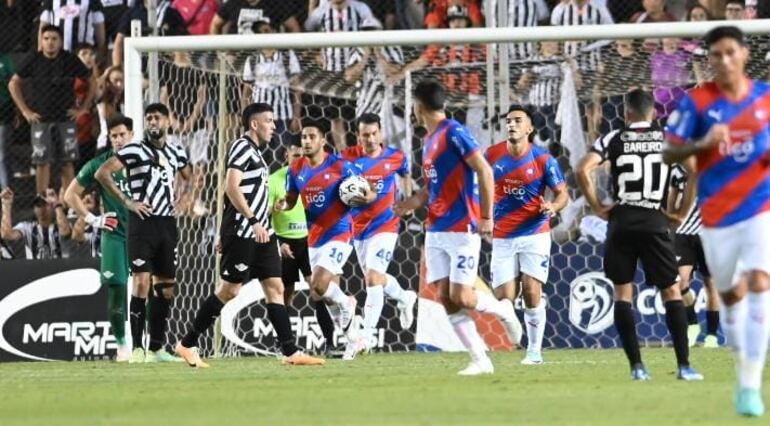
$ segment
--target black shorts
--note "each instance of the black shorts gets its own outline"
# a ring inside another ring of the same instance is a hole
[[[646,283],[662,289],[667,288],[675,284],[678,278],[678,273],[673,236],[671,232],[661,232],[657,233],[622,229],[610,225],[605,246],[604,265],[605,274],[615,284],[633,283],[638,260],[641,260],[646,279]]]
[[[267,243],[257,243],[253,238],[243,238],[233,235],[224,235],[221,237],[222,253],[220,261],[220,277],[225,281],[238,284],[244,284],[253,279],[263,280],[264,279],[281,277],[281,260],[277,238],[274,234]]]
[[[285,287],[291,286],[300,280],[300,274],[304,277],[309,277],[311,274],[311,269],[309,261],[309,253],[308,249],[307,238],[301,238],[295,239],[278,237],[279,244],[288,244],[294,257],[285,256],[281,258],[282,276],[282,280]]]
[[[177,249],[178,231],[175,217],[167,217],[153,216],[143,219],[130,212],[129,218],[127,243],[128,241],[129,266],[133,273],[149,272],[156,276],[175,279],[177,260]]]
[[[329,120],[340,119],[350,121],[356,119],[356,108],[355,101],[351,101],[346,99],[317,95],[312,95],[312,99],[311,103],[305,103],[306,107],[306,115],[311,117],[324,118]]]
[[[698,271],[705,277],[711,277],[706,263],[702,243],[698,235],[692,235],[676,234],[675,241],[675,249],[679,266],[693,266],[694,270]]]

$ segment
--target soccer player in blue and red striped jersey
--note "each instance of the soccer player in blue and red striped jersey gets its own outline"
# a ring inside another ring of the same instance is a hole
[[[703,38],[711,66],[714,71],[714,80],[691,90],[682,100],[678,108],[669,118],[667,126],[668,145],[664,159],[668,162],[680,162],[691,156],[696,157],[698,177],[698,195],[704,228],[701,234],[706,260],[724,305],[723,330],[736,355],[738,378],[735,397],[736,411],[743,416],[762,416],[765,410],[761,394],[762,376],[770,334],[770,208],[770,85],[747,78],[745,68],[749,55],[742,32],[737,27],[716,27]]]
[[[387,273],[398,237],[400,220],[393,210],[399,188],[406,197],[411,196],[411,181],[408,162],[402,151],[384,146],[379,115],[368,113],[358,118],[358,144],[342,152],[342,157],[351,162],[358,173],[367,180],[377,195],[372,203],[352,210],[354,247],[361,267],[364,272],[367,289],[367,295],[364,307],[363,328],[366,346],[360,350],[370,349],[376,345],[376,327],[381,315],[385,295],[397,301],[401,329],[410,329],[414,318],[413,310],[417,297],[416,292],[403,290],[396,278]]]
[[[361,338],[351,323],[355,314],[356,302],[354,297],[346,295],[337,283],[343,267],[351,252],[352,220],[348,207],[339,199],[339,185],[345,178],[356,173],[351,163],[334,154],[329,154],[324,150],[325,140],[321,124],[308,120],[303,125],[301,140],[304,158],[291,163],[287,179],[287,194],[285,199],[276,200],[275,210],[291,210],[301,195],[305,207],[308,226],[308,237],[309,255],[312,272],[310,285],[312,298],[316,300],[323,299],[338,327],[345,333],[348,340],[348,346],[359,345]],[[374,200],[377,194],[367,188],[366,195],[353,198],[353,204],[362,206]]]
[[[518,294],[517,284],[521,282],[523,300],[525,305],[524,316],[528,338],[527,355],[521,363],[527,365],[542,364],[541,350],[546,319],[545,302],[542,298],[542,287],[548,278],[551,248],[550,219],[568,204],[569,198],[563,175],[557,162],[545,149],[531,144],[534,128],[530,112],[522,106],[512,105],[506,116],[508,139],[490,147],[485,155],[493,170],[495,185],[495,195],[493,249],[491,265],[492,285],[498,299],[512,301]],[[545,201],[545,192],[548,187],[554,194],[553,201]]]
[[[471,363],[457,374],[464,375],[492,374],[495,370],[486,353],[486,346],[467,310],[487,312],[501,318],[512,341],[515,315],[512,305],[506,301],[499,301],[490,294],[475,291],[481,241],[479,236],[490,237],[493,229],[493,196],[494,186],[492,170],[484,158],[477,142],[465,127],[456,121],[447,118],[444,109],[446,94],[444,87],[434,80],[422,80],[414,90],[414,114],[418,121],[428,132],[423,141],[423,169],[425,184],[423,190],[396,206],[397,213],[404,213],[428,204],[425,246],[427,273],[426,282],[439,285],[439,294],[456,334],[471,355]]]

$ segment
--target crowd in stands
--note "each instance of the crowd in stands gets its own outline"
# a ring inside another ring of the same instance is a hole
[[[770,18],[770,1],[749,0],[220,0],[0,0],[0,195],[2,215],[0,258],[57,258],[77,252],[76,247],[90,247],[95,239],[69,212],[59,196],[86,161],[108,147],[105,122],[123,109],[123,45],[132,32],[131,21],[140,20],[142,34],[160,36],[286,32],[322,32],[499,26],[521,27],[741,19]],[[313,58],[320,69],[358,87],[358,95],[352,99],[314,95],[309,100],[290,90],[291,82],[304,71],[297,52],[263,49],[239,64],[227,59],[236,77],[228,81],[228,89],[238,93],[227,109],[231,115],[249,101],[273,102],[278,125],[276,145],[285,145],[285,139],[298,131],[302,114],[319,114],[329,120],[331,139],[338,149],[348,143],[346,124],[359,114],[393,108],[384,121],[400,116],[389,131],[394,134],[404,127],[403,112],[384,95],[387,87],[403,79],[405,72],[456,63],[485,62],[484,50],[478,46],[430,46],[409,56],[398,45],[381,48],[324,48]],[[619,93],[638,86],[655,86],[661,118],[672,109],[683,84],[703,77],[697,59],[688,69],[695,47],[684,40],[666,39],[635,46],[631,40],[620,40],[601,49],[590,49],[589,42],[510,44],[508,59],[534,61],[513,78],[516,101],[538,108],[539,139],[551,141],[561,73],[553,58],[569,57],[578,79],[578,90],[594,101],[581,103],[589,134],[606,131],[622,119],[616,98],[595,99],[595,87],[618,85]],[[192,69],[190,56],[179,52],[160,69],[161,100],[172,108],[174,133],[190,152],[198,181],[204,179],[211,137],[206,121],[213,115],[218,92]],[[470,98],[483,95],[481,74],[469,71],[442,77],[448,88]],[[181,208],[202,216],[211,209],[196,194]],[[497,23],[497,16],[485,16],[486,10],[496,10],[505,1],[507,21]],[[639,51],[647,57],[650,70],[636,73],[636,67]],[[472,108],[460,108],[456,116],[471,123]],[[94,209],[98,207],[98,194],[89,196]],[[620,69],[628,76],[621,81],[614,77]],[[149,9],[154,7],[155,19],[148,20]]]

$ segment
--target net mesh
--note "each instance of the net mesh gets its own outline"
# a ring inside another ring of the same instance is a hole
[[[449,88],[448,114],[467,125],[483,147],[503,139],[499,115],[502,92],[506,103],[521,103],[535,110],[536,143],[547,148],[557,159],[564,172],[573,202],[552,223],[553,244],[550,277],[544,291],[548,306],[544,347],[607,347],[617,345],[612,322],[612,286],[601,276],[605,223],[591,213],[577,188],[573,168],[595,138],[623,125],[622,96],[631,89],[641,87],[653,91],[659,120],[664,120],[687,89],[709,79],[710,71],[702,48],[696,40],[665,38],[584,43],[576,56],[567,57],[564,42],[536,42],[535,57],[509,62],[503,71],[494,55],[488,55],[486,46],[407,46],[380,48],[267,50],[160,54],[160,98],[168,102],[176,118],[177,137],[197,161],[195,183],[179,196],[181,201],[179,257],[179,296],[174,304],[170,341],[180,338],[201,303],[217,282],[214,251],[217,221],[217,193],[222,181],[222,150],[239,132],[237,116],[241,107],[255,100],[274,104],[278,131],[264,152],[272,171],[283,165],[285,145],[298,134],[298,118],[311,117],[327,122],[329,149],[338,150],[355,142],[354,119],[363,112],[380,113],[388,144],[404,150],[410,158],[414,183],[422,186],[420,129],[411,129],[407,86],[424,78],[437,78]],[[401,330],[395,305],[387,301],[379,327],[379,348],[384,351],[431,349],[433,340],[452,342],[451,329],[436,325],[425,340],[420,335],[431,314],[430,305],[436,294],[424,284],[422,260],[423,214],[405,220],[389,272],[406,288],[421,292],[420,317],[416,330]],[[245,304],[229,314],[235,339],[223,339],[222,354],[272,353],[275,340],[258,289],[243,297]],[[639,324],[640,340],[649,345],[666,344],[668,337],[662,305],[655,289],[639,286],[634,304],[641,316]],[[314,350],[323,341],[306,291],[299,291],[292,304],[292,324],[303,348]],[[748,39],[752,54],[748,72],[753,78],[768,79],[769,37],[755,34]],[[352,255],[343,275],[343,287],[362,304],[365,296],[362,273]],[[482,333],[491,349],[510,347],[498,322],[479,317]],[[483,288],[489,280],[490,247],[484,244],[479,272]],[[599,172],[596,177],[601,198],[610,197],[607,172]],[[200,349],[209,356],[215,347],[209,333]],[[706,298],[697,279],[693,286],[699,294],[697,307],[700,311]],[[337,71],[330,71],[329,59],[341,61]],[[495,76],[487,76],[488,61],[492,61]],[[495,85],[490,99],[488,80]],[[636,282],[645,282],[639,270]]]

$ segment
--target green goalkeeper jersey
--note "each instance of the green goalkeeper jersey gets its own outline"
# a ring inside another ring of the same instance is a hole
[[[106,190],[102,190],[101,193],[103,212],[114,212],[118,220],[118,226],[110,234],[117,237],[125,238],[128,218],[127,210],[119,199],[117,199]],[[81,169],[76,178],[81,187],[88,188],[92,187],[99,182],[95,179],[95,174],[101,165],[108,161],[113,155],[113,151],[109,150],[87,162]],[[122,169],[113,174],[113,178],[123,193],[130,197],[130,192],[127,179],[124,170]]]
[[[283,212],[273,213],[271,217],[272,225],[275,232],[279,237],[295,239],[304,238],[308,236],[306,219],[304,207],[301,200],[298,200],[293,209]],[[288,172],[288,165],[269,175],[269,206],[272,208],[276,200],[286,196],[286,180]]]

